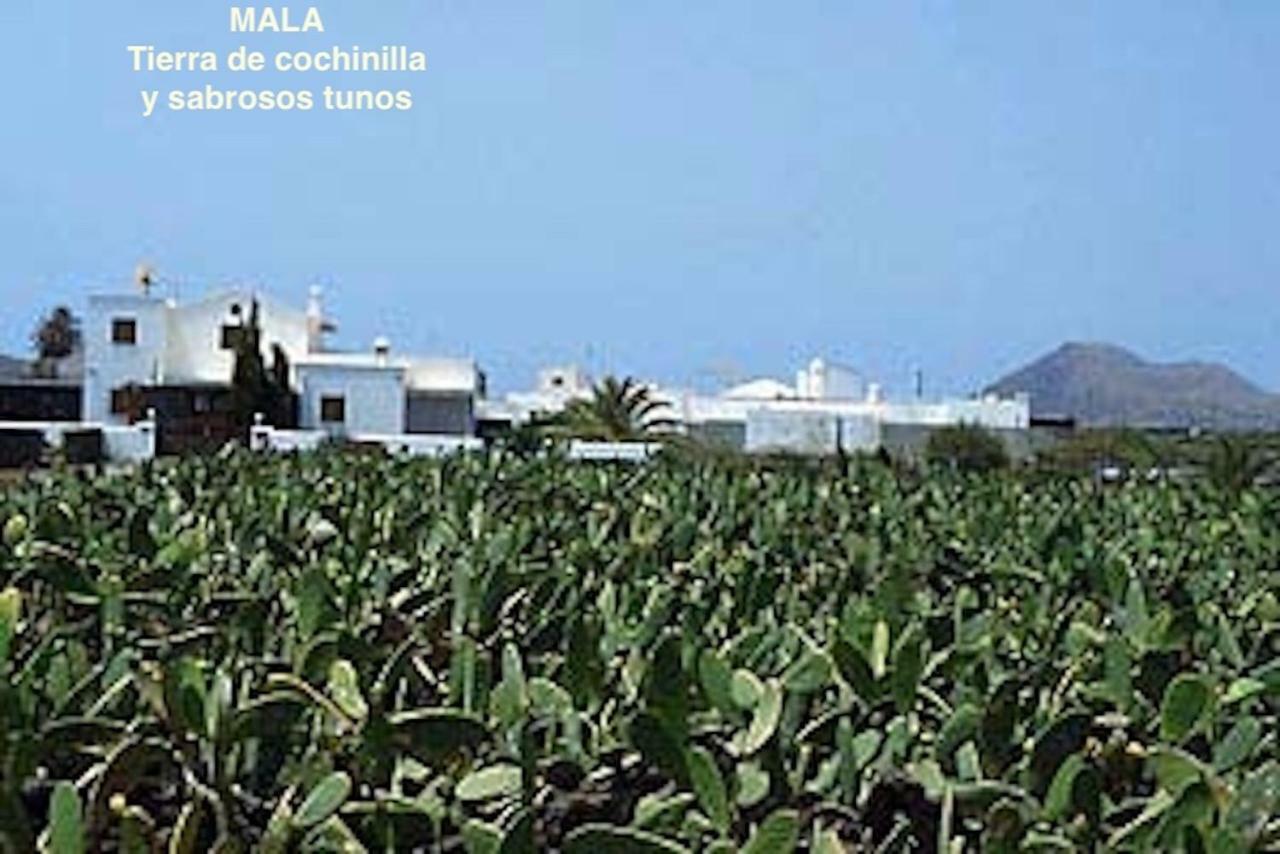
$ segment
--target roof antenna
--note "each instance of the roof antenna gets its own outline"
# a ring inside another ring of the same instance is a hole
[[[143,295],[149,297],[151,293],[151,289],[157,279],[154,268],[149,263],[141,262],[136,267],[134,273],[134,283],[141,291]]]

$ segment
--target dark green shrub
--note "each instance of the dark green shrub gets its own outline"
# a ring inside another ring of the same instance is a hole
[[[931,463],[943,465],[964,472],[988,472],[1006,468],[1009,464],[1009,456],[1002,441],[996,436],[984,429],[974,425],[960,424],[939,429],[930,434],[926,447],[926,459]]]

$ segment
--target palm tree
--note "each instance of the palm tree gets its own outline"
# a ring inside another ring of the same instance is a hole
[[[591,398],[572,401],[552,423],[551,432],[556,435],[603,441],[628,441],[644,438],[656,432],[671,428],[675,423],[672,419],[656,416],[657,412],[668,404],[653,397],[650,388],[629,377],[619,380],[611,376],[594,386]]]

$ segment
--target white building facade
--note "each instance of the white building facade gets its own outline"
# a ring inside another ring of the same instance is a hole
[[[83,394],[83,419],[94,424],[126,424],[127,412],[120,395],[129,387],[229,385],[234,365],[233,337],[247,322],[257,302],[264,360],[269,365],[276,346],[292,361],[300,360],[321,344],[307,313],[294,311],[244,289],[230,289],[185,305],[144,292],[90,296],[83,328],[85,363]]]
[[[333,362],[321,358],[302,361],[295,366],[299,393],[299,426],[303,429],[322,430],[334,437],[365,433],[404,433],[406,400],[404,368],[345,362]]]
[[[185,304],[153,295],[145,278],[136,293],[91,295],[83,325],[84,350],[83,421],[119,427],[140,419],[131,389],[181,390],[187,414],[200,415],[201,388],[225,394],[231,385],[237,340],[256,310],[264,363],[271,366],[278,351],[289,362],[289,385],[297,397],[296,424],[264,424],[259,427],[298,428],[308,443],[320,437],[387,438],[414,436],[475,436],[482,425],[496,429],[555,414],[594,393],[591,378],[573,365],[541,370],[533,390],[509,394],[499,401],[486,400],[485,376],[473,359],[396,355],[382,338],[366,353],[333,353],[325,347],[325,333],[333,329],[324,316],[320,290],[312,289],[306,310],[296,310],[246,288],[231,288]],[[1030,402],[1025,396],[1009,399],[990,397],[934,401],[891,401],[852,368],[816,358],[796,373],[794,385],[771,378],[754,379],[713,395],[647,385],[651,396],[665,405],[652,415],[672,422],[678,431],[705,436],[726,436],[729,443],[751,452],[792,451],[817,454],[880,448],[895,427],[932,428],[965,423],[1003,432],[1030,428]],[[158,427],[163,432],[167,413],[161,410]]]
[[[237,339],[256,310],[264,364],[270,369],[278,350],[289,364],[288,381],[298,398],[298,427],[337,436],[424,434],[433,433],[468,435],[474,432],[476,400],[484,395],[484,375],[472,359],[391,357],[388,343],[380,339],[369,353],[340,353],[327,350],[324,335],[334,328],[324,317],[319,288],[312,288],[306,311],[296,310],[246,288],[232,288],[185,304],[153,295],[144,283],[136,293],[91,295],[83,326],[85,357],[82,419],[95,425],[123,425],[138,417],[129,395],[136,390],[182,389],[189,399],[201,400],[200,389],[225,392],[231,387]]]
[[[876,450],[884,445],[886,432],[897,426],[931,428],[967,424],[1000,431],[1014,431],[1030,429],[1030,400],[1025,396],[1006,398],[988,397],[934,401],[893,401],[885,399],[878,384],[867,384],[854,369],[816,358],[797,373],[794,386],[769,377],[744,382],[717,394],[706,394],[648,386],[654,398],[666,404],[654,415],[671,421],[680,432],[719,438],[746,451],[763,453],[781,451],[812,454]],[[503,401],[486,404],[491,417],[522,424],[539,415],[559,413],[571,400],[591,397],[591,381],[580,372],[558,369],[540,374],[538,386],[532,391],[510,394]],[[571,377],[575,382],[547,383],[548,377]]]
[[[330,353],[309,355],[294,364],[299,400],[299,426],[305,430],[320,430],[332,436],[389,435],[472,435],[475,431],[476,401],[484,395],[484,376],[475,362],[469,359],[393,357],[385,341],[379,340],[370,354]]]

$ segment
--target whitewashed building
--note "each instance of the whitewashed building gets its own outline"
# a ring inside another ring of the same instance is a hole
[[[293,362],[322,347],[324,323],[320,315],[318,292],[314,295],[310,312],[298,312],[248,289],[230,288],[181,306],[177,301],[154,296],[145,285],[138,293],[91,295],[83,325],[85,356],[82,415],[88,423],[125,424],[128,416],[124,391],[130,387],[157,388],[213,389],[229,386],[234,364],[234,337],[243,328],[256,301],[258,307],[264,360],[270,361],[277,345]]]
[[[377,434],[382,435],[405,434],[472,435],[475,431],[477,399],[484,396],[485,377],[472,359],[398,357],[392,355],[387,340],[379,339],[370,353],[313,353],[293,363],[299,395],[299,426],[303,429],[320,430],[337,435]]]
[[[719,395],[668,394],[669,417],[684,425],[689,432],[714,438],[719,437],[750,452],[795,451],[810,453],[833,453],[837,451],[871,451],[885,446],[897,426],[932,428],[968,424],[998,431],[1024,431],[1030,428],[1030,402],[1026,396],[1011,398],[988,397],[931,401],[893,401],[885,398],[878,384],[866,384],[854,370],[816,358],[798,373],[794,387],[771,379],[758,379],[736,386]]]
[[[892,401],[885,398],[878,384],[867,384],[854,369],[818,358],[796,373],[795,385],[772,378],[757,378],[731,387],[718,394],[704,394],[649,385],[653,397],[667,404],[654,415],[673,422],[678,430],[753,452],[785,451],[818,454],[857,450],[870,451],[884,446],[897,427],[928,429],[966,423],[998,431],[1024,431],[1030,428],[1030,405],[1028,397],[1004,398],[989,397],[932,401]],[[580,371],[562,368],[542,372],[535,390],[507,395],[503,401],[485,402],[486,418],[523,424],[536,415],[558,413],[572,400],[591,396],[591,381]]]
[[[196,418],[209,412],[219,394],[225,395],[231,387],[236,342],[256,306],[264,363],[270,367],[278,350],[289,364],[288,381],[298,397],[298,427],[337,436],[424,434],[469,435],[474,432],[476,399],[484,395],[484,376],[472,359],[392,357],[386,340],[380,339],[369,353],[330,352],[324,336],[335,328],[324,314],[319,288],[312,288],[306,310],[299,311],[248,288],[230,288],[188,303],[156,296],[144,277],[136,293],[91,295],[83,325],[85,356],[83,419],[91,423],[116,426],[136,419],[136,392],[145,391],[149,399],[178,400],[175,413],[160,412],[161,430],[167,417]]]
[[[538,373],[534,388],[526,391],[510,392],[500,399],[487,399],[480,401],[476,419],[493,425],[494,431],[501,431],[515,425],[526,424],[540,416],[553,415],[562,411],[573,401],[589,399],[593,392],[593,382],[589,375],[578,366],[567,365],[543,368]]]
[[[325,316],[319,289],[312,289],[306,308],[300,311],[249,288],[231,288],[185,303],[153,294],[148,276],[143,275],[136,293],[91,295],[83,325],[84,346],[83,420],[111,428],[139,421],[138,388],[147,391],[146,410],[157,410],[157,428],[162,438],[169,425],[187,418],[201,428],[230,392],[237,339],[256,307],[265,364],[271,365],[278,351],[288,363],[287,381],[297,398],[296,423],[259,423],[256,434],[261,441],[303,447],[337,436],[428,453],[456,445],[422,438],[483,436],[554,413],[593,394],[592,378],[572,365],[541,370],[533,390],[507,394],[500,400],[486,400],[485,376],[473,359],[402,356],[381,338],[366,352],[335,352],[326,347],[326,334],[334,329]],[[794,384],[771,378],[753,379],[712,395],[648,384],[651,395],[665,405],[653,415],[673,423],[678,431],[718,440],[754,453],[785,450],[813,453],[874,449],[898,442],[894,437],[962,423],[1003,431],[1026,431],[1031,424],[1028,398],[892,401],[850,367],[815,358],[795,374]]]

